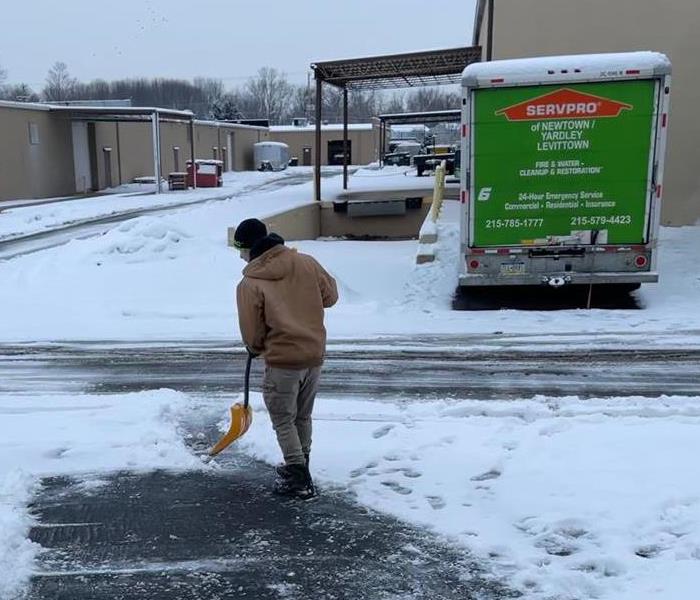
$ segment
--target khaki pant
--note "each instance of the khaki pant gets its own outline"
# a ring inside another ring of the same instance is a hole
[[[305,464],[305,454],[309,454],[311,447],[312,423],[311,417],[320,377],[321,367],[299,370],[283,369],[266,366],[263,384],[263,396],[286,464]]]

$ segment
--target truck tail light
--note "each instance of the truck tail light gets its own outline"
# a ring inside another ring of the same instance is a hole
[[[469,261],[469,265],[470,269],[475,270],[479,268],[480,264],[479,260],[473,259]]]
[[[635,264],[638,268],[642,268],[646,267],[648,263],[648,258],[644,255],[638,255],[635,259]]]

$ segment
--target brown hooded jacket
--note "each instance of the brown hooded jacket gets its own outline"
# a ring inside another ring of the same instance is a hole
[[[237,298],[239,322],[243,340],[250,350],[263,356],[267,364],[274,367],[292,369],[312,368],[322,364],[325,352],[326,332],[324,325],[324,309],[333,306],[338,298],[336,282],[314,258],[281,245],[275,245],[247,265],[243,271],[244,276],[237,288]]]

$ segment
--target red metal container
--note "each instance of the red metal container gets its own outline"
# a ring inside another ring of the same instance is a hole
[[[223,184],[222,174],[223,170],[223,162],[218,160],[208,159],[198,159],[195,161],[196,171],[196,187],[221,187]],[[194,179],[192,165],[192,160],[187,160],[187,183],[188,187],[194,187]]]

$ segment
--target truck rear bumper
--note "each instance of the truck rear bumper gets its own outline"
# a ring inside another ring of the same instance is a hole
[[[459,285],[464,287],[487,286],[538,285],[553,285],[557,288],[561,285],[584,285],[653,283],[658,282],[659,277],[657,272],[600,272],[595,274],[570,272],[562,273],[531,274],[500,276],[473,274],[461,274],[459,278]],[[549,284],[554,279],[561,280],[556,282]]]

